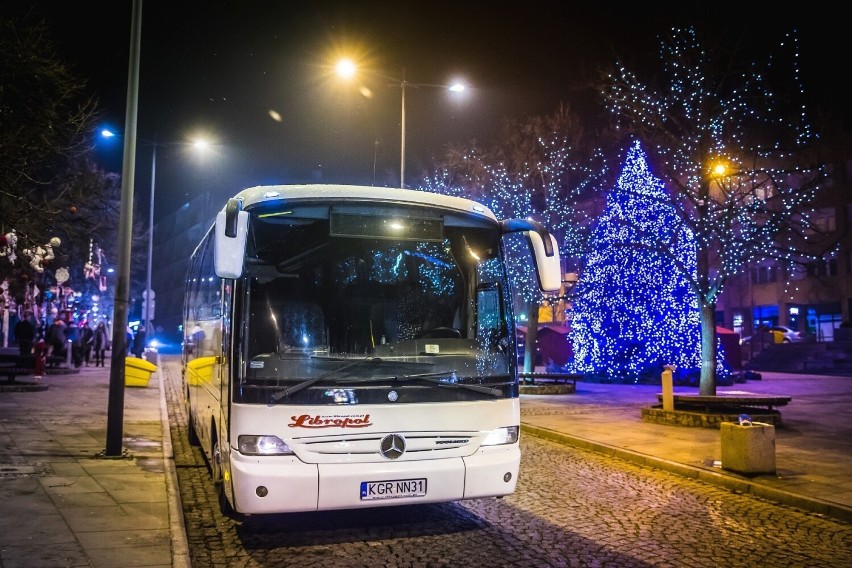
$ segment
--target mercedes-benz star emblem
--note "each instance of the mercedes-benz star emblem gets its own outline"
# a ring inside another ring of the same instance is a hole
[[[404,437],[398,434],[389,434],[382,439],[380,445],[380,451],[381,455],[388,459],[397,459],[405,452],[406,446],[406,442]]]

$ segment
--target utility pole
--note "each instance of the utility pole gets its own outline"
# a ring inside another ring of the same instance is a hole
[[[103,457],[120,457],[123,453],[123,421],[125,378],[125,363],[127,348],[127,319],[128,309],[135,167],[139,71],[141,36],[142,0],[134,0],[131,29],[129,68],[125,129],[119,233],[118,275],[114,305],[106,444]]]

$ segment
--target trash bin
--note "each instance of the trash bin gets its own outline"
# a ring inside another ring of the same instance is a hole
[[[774,473],[776,469],[775,446],[775,425],[757,422],[741,424],[730,422],[722,422],[720,426],[721,434],[721,468],[743,473]]]
[[[147,387],[153,372],[157,370],[157,366],[143,359],[135,357],[125,357],[125,387]]]

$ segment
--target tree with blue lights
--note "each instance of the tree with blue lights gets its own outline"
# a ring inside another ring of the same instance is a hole
[[[596,199],[598,180],[608,172],[605,156],[597,147],[600,137],[590,138],[579,117],[565,104],[553,115],[542,117],[535,116],[506,123],[499,144],[485,148],[476,143],[450,147],[443,161],[432,175],[423,180],[421,189],[469,198],[488,206],[498,218],[531,218],[542,222],[556,237],[566,271],[578,271],[575,262],[585,242],[584,229],[588,224],[587,198]],[[505,241],[510,260],[509,267],[511,280],[515,284],[516,310],[525,314],[520,324],[527,327],[526,345],[535,345],[538,320],[538,308],[544,299],[532,274],[528,248],[521,237],[509,235]],[[524,371],[533,371],[534,349],[525,349]]]
[[[812,260],[808,239],[816,233],[811,218],[815,193],[826,177],[827,167],[816,130],[807,122],[799,64],[797,36],[788,33],[774,53],[764,53],[770,43],[763,35],[750,37],[709,31],[703,37],[695,28],[675,29],[660,41],[659,58],[663,71],[648,84],[620,63],[602,79],[601,92],[620,130],[642,141],[666,186],[671,189],[670,202],[676,215],[675,225],[689,230],[696,242],[695,272],[691,266],[674,264],[682,278],[690,280],[700,308],[702,361],[699,394],[715,396],[718,359],[716,328],[716,303],[727,282],[751,263],[767,259],[788,263]]]
[[[699,306],[685,273],[694,275],[696,267],[695,240],[690,231],[680,224],[661,180],[651,173],[646,155],[636,141],[629,151],[616,186],[608,194],[604,211],[596,222],[591,234],[584,268],[574,294],[570,337],[575,357],[575,371],[617,382],[657,382],[664,365],[671,364],[683,372],[699,369],[701,360]]]

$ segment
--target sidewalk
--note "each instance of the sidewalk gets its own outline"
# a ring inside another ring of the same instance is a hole
[[[776,474],[740,475],[722,467],[720,430],[666,425],[642,421],[641,408],[658,404],[657,395],[662,389],[657,385],[606,385],[577,381],[576,393],[563,395],[521,395],[522,432],[605,453],[788,505],[852,522],[852,377],[827,376],[763,372],[761,380],[717,388],[718,393],[792,396],[790,404],[779,408],[783,424],[775,429]],[[674,394],[697,394],[698,388],[675,387]]]
[[[147,388],[124,389],[123,456],[104,457],[108,418],[109,368],[83,367],[75,374],[45,376],[39,385],[47,390],[22,390],[0,380],[0,565],[9,568],[40,566],[92,566],[104,568],[189,566],[188,553],[174,467],[163,381],[179,381],[178,356],[163,356]],[[521,395],[522,432],[605,453],[797,507],[852,522],[852,377],[763,373],[763,380],[719,388],[720,392],[790,395],[793,401],[781,409],[784,426],[776,429],[776,475],[743,476],[720,468],[720,430],[663,425],[642,421],[640,408],[657,403],[658,386],[603,385],[578,382],[576,393],[564,395]],[[37,385],[19,377],[15,386]],[[696,392],[679,386],[675,392]]]
[[[147,388],[125,388],[122,418],[122,455],[104,457],[109,418],[121,423],[109,410],[109,358],[106,367],[81,367],[78,373],[44,376],[38,384],[30,377],[18,377],[13,385],[0,380],[0,501],[0,564],[5,568],[27,568],[35,566],[91,566],[103,568],[190,566],[175,475],[164,390],[160,388],[162,373],[154,372]]]

